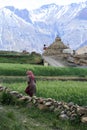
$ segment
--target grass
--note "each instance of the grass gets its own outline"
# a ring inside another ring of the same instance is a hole
[[[46,97],[50,97],[55,99],[61,101],[61,100],[67,102],[72,102],[72,100],[75,104],[82,105],[87,105],[87,99],[86,101],[87,97],[87,82],[83,82],[69,81],[63,81],[65,82],[59,81],[46,81],[44,82],[40,81],[37,83],[38,89],[38,96],[41,96],[41,94],[44,98],[44,96]]]
[[[44,97],[48,98],[50,97],[60,101],[62,100],[66,102],[72,102],[72,101],[76,104],[81,105],[83,105],[87,106],[87,82],[75,81],[43,81],[37,80],[37,96],[40,97]],[[24,91],[27,85],[26,78],[23,78],[22,80],[21,76],[18,80],[16,77],[12,78],[11,77],[9,78],[8,76],[7,80],[5,77],[5,79],[1,79],[1,81],[2,85],[6,86],[14,90],[16,90],[24,94],[25,94]]]
[[[9,106],[1,106],[0,104],[0,130],[86,130],[86,128],[87,128],[85,124],[80,124],[82,123],[76,124],[74,124],[70,122],[64,121],[63,122],[58,119],[57,118],[55,114],[51,112],[51,113],[47,111],[41,111],[36,108],[32,106],[31,108],[27,107]]]
[[[13,63],[26,64],[42,64],[42,59],[40,54],[32,52],[31,54],[27,53],[28,54],[16,52],[11,52],[5,51],[7,52],[3,51],[0,51],[0,63]]]
[[[43,113],[39,113],[39,111],[37,111],[32,107],[33,110],[32,110],[28,108],[23,108],[17,107],[13,106],[15,107],[9,106],[3,106],[3,108],[0,112],[0,125],[1,123],[0,128],[0,130],[43,130],[47,129],[45,130],[50,130],[50,125],[52,124],[48,125],[47,126],[46,120],[44,122],[40,121],[37,119],[36,120],[36,116],[37,118],[39,117],[37,114],[39,114],[39,115]],[[48,122],[50,123],[50,117],[47,121]],[[43,119],[45,118],[45,114],[42,115],[44,116]],[[32,114],[32,112],[33,112],[35,113]],[[50,113],[47,114],[50,115]],[[52,115],[51,119],[53,117]],[[42,117],[41,115],[40,118],[41,117]],[[30,113],[31,112],[31,115]]]
[[[62,67],[57,67],[47,66],[49,67],[38,65],[22,64],[18,64],[14,63],[16,64],[8,63],[0,63],[0,75],[9,76],[25,76],[26,71],[29,70],[33,71],[36,76],[68,76],[87,77],[87,68],[75,68],[67,67],[61,68]]]
[[[87,129],[87,125],[80,123],[79,124],[77,123],[67,121],[63,121],[59,120],[55,114],[51,112],[45,111],[41,111],[33,106],[29,107],[19,106],[12,105],[14,106],[8,105],[3,104],[5,105],[0,104],[0,130],[85,130]],[[33,71],[34,72],[36,76],[85,76],[86,78],[87,74],[87,69],[77,68],[67,68],[47,67],[33,65],[33,66],[26,64],[14,64],[4,63],[0,63],[0,84],[9,88],[12,90],[15,90],[20,92],[21,93],[25,94],[25,92],[24,91],[27,85],[26,80],[25,74],[28,69]],[[60,101],[70,102],[71,101],[77,104],[87,106],[87,82],[75,81],[55,81],[37,80],[37,94],[35,94],[39,97],[46,97],[46,98],[50,97]],[[20,77],[23,76],[25,77]]]

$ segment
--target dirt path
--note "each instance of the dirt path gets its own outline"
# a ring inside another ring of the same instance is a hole
[[[65,66],[61,61],[53,59],[51,56],[42,56],[43,58],[49,65],[57,67],[56,66],[62,67],[66,67]]]

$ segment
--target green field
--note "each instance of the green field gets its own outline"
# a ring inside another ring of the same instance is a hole
[[[0,130],[87,130],[87,125],[80,123],[71,122],[67,121],[62,121],[58,119],[54,113],[47,111],[41,111],[36,108],[33,106],[29,108],[22,106],[8,106],[4,105],[4,107],[0,102]],[[26,95],[24,91],[27,85],[26,78],[26,71],[28,70],[32,70],[37,78],[37,76],[45,76],[43,77],[52,76],[50,77],[60,76],[67,77],[65,76],[74,77],[72,76],[81,77],[87,77],[87,69],[79,68],[65,68],[49,67],[51,66],[46,67],[38,65],[19,64],[5,63],[0,63],[0,84],[9,88],[12,90],[15,90]],[[37,83],[37,91],[36,96],[39,97],[49,98],[50,97],[59,101],[71,102],[71,101],[78,105],[87,106],[87,82],[77,81],[62,81],[56,80],[52,81],[48,80],[39,80],[38,78]]]
[[[75,104],[87,106],[87,82],[73,81],[39,81],[38,79],[37,84],[37,96],[39,97],[43,97],[48,98],[50,97],[59,101],[72,102],[72,100]],[[3,87],[4,86],[6,86],[12,89],[12,90],[16,90],[24,94],[25,94],[24,91],[27,85],[26,78],[14,78],[16,77],[12,78],[11,77],[9,78],[1,79]]]
[[[30,53],[16,52],[1,51],[0,51],[0,63],[13,63],[26,64],[42,64],[42,58],[40,54],[33,52],[30,54]]]
[[[32,70],[34,73],[36,77],[37,81],[37,96],[48,97],[55,98],[57,100],[63,100],[67,102],[73,101],[74,102],[80,105],[87,105],[87,100],[84,99],[87,99],[87,83],[85,80],[84,82],[78,81],[65,81],[53,80],[55,81],[50,80],[46,80],[47,75],[49,77],[62,76],[66,77],[67,76],[71,76],[71,77],[75,76],[77,77],[81,75],[81,71],[85,76],[82,77],[87,77],[87,69],[79,68],[60,68],[48,66],[48,67],[41,66],[35,65],[20,64],[16,64],[0,63],[0,78],[1,76],[0,80],[5,86],[9,86],[11,88],[15,90],[17,90],[23,93],[25,88],[27,84],[26,83],[26,71],[28,70]],[[38,79],[39,76],[43,76],[45,79],[44,81],[42,77],[42,80]]]
[[[25,76],[27,70],[29,70],[33,71],[36,76],[70,76],[68,77],[72,76],[70,77],[74,76],[77,77],[75,76],[80,77],[87,77],[87,68],[82,68],[66,67],[56,67],[48,66],[48,67],[40,65],[36,65],[24,64],[20,64],[14,63],[16,64],[10,63],[0,63],[0,75],[9,76]]]
[[[55,114],[47,111],[41,111],[36,108],[33,107],[29,108],[14,106],[3,106],[4,109],[3,110],[4,114],[0,116],[2,122],[1,129],[2,130],[8,129],[11,130],[35,130],[41,129],[39,130],[51,130],[60,128],[60,130],[86,130],[86,125],[84,124],[79,123],[75,123],[64,121],[63,122],[58,119],[57,118]],[[38,79],[37,84],[37,92],[36,96],[41,97],[51,97],[59,101],[65,101],[67,102],[72,101],[80,105],[87,105],[87,82],[66,81],[39,81]],[[7,77],[1,78],[1,84],[11,89],[11,90],[15,90],[26,95],[24,91],[27,84],[26,81],[26,77],[21,77],[19,78],[15,76],[16,77],[11,76],[13,77]],[[9,123],[10,119],[11,121],[11,126]],[[4,120],[5,122],[2,121]],[[10,125],[5,125],[8,124]]]

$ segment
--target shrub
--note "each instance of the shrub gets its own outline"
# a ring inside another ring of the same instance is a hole
[[[16,98],[9,93],[5,91],[4,91],[1,96],[1,103],[4,104],[8,105],[12,104],[12,105],[16,104]]]

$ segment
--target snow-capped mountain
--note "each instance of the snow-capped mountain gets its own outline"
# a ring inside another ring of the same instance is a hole
[[[44,39],[49,42],[50,42],[49,39],[49,35],[46,35],[46,36],[41,33],[36,29],[35,28],[31,23],[27,22],[23,19],[19,17],[12,12],[6,8],[0,10],[0,19],[1,17],[0,24],[0,50],[4,50],[19,51],[26,50],[30,52],[33,51],[41,52],[41,48],[43,48],[43,44],[42,46],[41,41],[42,39],[42,43],[44,43]]]
[[[32,52],[30,51],[42,52],[43,46],[45,43],[48,47],[48,45],[52,44],[52,43],[57,35],[61,37],[62,41],[66,44],[70,44],[69,45],[72,49],[76,49],[83,45],[85,43],[86,45],[87,37],[87,2],[83,2],[85,3],[74,4],[62,6],[59,6],[55,4],[45,5],[40,8],[35,10],[29,11],[26,9],[19,10],[14,7],[10,6],[7,6],[1,9],[0,10],[0,50],[10,50],[21,51],[26,49],[27,51]]]
[[[49,5],[49,7],[44,7],[46,6],[41,7],[41,11],[37,10],[31,12],[31,17],[32,21],[37,28],[38,29],[42,31],[43,31],[43,27],[47,33],[50,33],[52,30],[52,37],[54,33],[54,35],[53,39],[56,35],[56,34],[60,36],[62,40],[65,44],[69,44],[72,49],[76,49],[77,48],[82,44],[84,43],[87,38],[87,29],[86,31],[87,25],[87,21],[83,19],[81,19],[80,15],[86,7],[86,3],[82,3],[78,4],[73,4],[65,6],[58,6],[54,4],[53,5]],[[40,23],[39,25],[37,24]],[[45,15],[46,14],[48,15]]]

